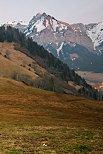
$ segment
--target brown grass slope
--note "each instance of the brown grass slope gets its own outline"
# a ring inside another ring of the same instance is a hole
[[[29,87],[19,82],[9,79],[0,78],[0,152],[10,154],[19,154],[23,153],[27,154],[38,153],[71,153],[97,153],[95,154],[103,153],[103,131],[102,133],[103,125],[103,102],[98,102],[94,101],[69,95],[61,94],[47,91],[35,88]]]
[[[0,122],[5,122],[11,125],[19,124],[20,125],[24,124],[35,125],[40,125],[57,126],[57,125],[62,126],[73,126],[77,125],[83,127],[83,126],[91,128],[102,128],[103,124],[103,102],[93,101],[87,99],[74,96],[70,95],[56,93],[43,90],[30,87],[18,82],[17,82],[13,80],[0,78],[0,104],[1,110],[0,114],[1,114],[0,118]]]
[[[56,92],[63,92],[71,94],[77,94],[77,89],[76,91],[75,85],[70,85],[68,86],[66,82],[61,80],[56,77],[54,76],[56,75],[51,74],[45,69],[38,65],[36,61],[20,51],[14,48],[18,45],[14,43],[3,42],[5,43],[0,43],[0,76],[3,77],[4,77],[17,80],[18,81],[22,82],[28,85],[35,87],[39,87],[43,89],[52,90],[52,92],[54,87]],[[55,85],[55,87],[52,86]],[[24,50],[26,50],[25,48]]]

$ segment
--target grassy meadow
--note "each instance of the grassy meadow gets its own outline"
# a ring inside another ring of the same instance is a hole
[[[77,154],[81,153],[86,154],[90,153],[91,154],[103,154],[103,102],[95,101],[70,95],[63,94],[51,92],[43,90],[30,87],[16,81],[9,79],[0,78],[0,154],[66,154],[64,153],[71,154]]]

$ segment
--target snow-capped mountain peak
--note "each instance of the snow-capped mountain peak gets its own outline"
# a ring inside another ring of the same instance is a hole
[[[89,48],[89,49],[93,49],[93,43],[89,36],[86,33],[86,29],[85,25],[80,23],[71,25],[67,23],[60,21],[56,19],[52,16],[49,15],[44,12],[42,13],[38,13],[35,15],[33,17],[30,21],[25,31],[24,32],[26,35],[27,36],[32,38],[33,40],[42,45],[49,44],[52,42],[54,44],[55,44],[56,49],[58,49],[61,43],[66,41],[68,45],[68,42],[74,42],[74,43],[82,45]],[[55,43],[56,41],[57,43]],[[56,44],[58,43],[58,45]]]
[[[47,14],[44,12],[41,13],[38,13],[32,18],[27,26],[22,22],[9,22],[8,24],[13,27],[17,28],[21,31],[25,33],[26,36],[31,38],[36,42],[41,45],[43,45],[45,49],[61,60],[72,68],[78,70],[78,69],[82,69],[82,65],[84,68],[84,62],[87,65],[86,70],[88,66],[92,68],[92,64],[95,63],[96,58],[94,57],[99,56],[103,56],[103,22],[92,24],[90,24],[86,25],[81,23],[71,24],[60,21],[56,19],[52,16]],[[94,72],[97,69],[93,68]],[[101,57],[100,62],[102,59]],[[98,57],[97,60],[98,62]]]
[[[94,24],[91,24],[85,25],[81,23],[74,24],[70,24],[60,21],[56,19],[52,16],[47,14],[44,12],[40,13],[38,13],[35,15],[33,17],[30,21],[24,32],[26,35],[26,36],[30,37],[35,41],[40,44],[44,46],[49,44],[52,43],[56,49],[56,50],[59,49],[59,48],[62,43],[63,42],[67,42],[65,43],[69,44],[69,42],[73,42],[76,44],[82,45],[91,51],[96,50],[99,45],[103,42],[103,22]]]
[[[15,21],[11,22],[8,22],[4,25],[15,27],[17,25],[27,25],[28,23],[24,21]]]
[[[25,35],[28,35],[33,32],[38,32],[36,33],[40,32],[39,33],[44,30],[47,29],[48,29],[55,32],[58,30],[60,31],[64,29],[67,29],[66,23],[65,25],[64,23],[57,20],[53,17],[45,13],[37,13],[32,19],[29,23],[27,30],[25,33],[27,34]],[[28,34],[27,32],[28,30]]]

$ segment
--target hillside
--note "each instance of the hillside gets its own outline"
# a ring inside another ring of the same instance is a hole
[[[24,83],[28,85],[45,89],[58,92],[67,93],[75,95],[79,95],[91,98],[98,99],[99,99],[99,96],[96,90],[94,90],[91,86],[86,83],[84,79],[83,79],[72,70],[65,64],[51,54],[46,51],[42,46],[37,45],[37,43],[33,42],[31,38],[26,39],[24,35],[16,29],[9,27],[6,28],[2,27],[0,29],[0,39],[1,45],[0,43],[1,53],[1,76],[6,77],[8,77]],[[10,67],[11,69],[8,68]]]
[[[48,72],[47,71],[45,68],[43,68],[37,64],[37,62],[25,54],[18,50],[16,49],[15,51],[15,45],[18,46],[14,43],[10,43],[6,42],[4,43],[0,43],[0,52],[1,50],[0,57],[0,76],[3,77],[13,79],[24,83],[31,86],[43,88],[42,89],[52,90],[53,87],[51,79],[54,78],[55,86],[55,90],[59,92],[71,93],[72,94],[77,94],[75,87],[72,85],[73,86],[68,86],[61,80],[57,78],[53,75]],[[60,85],[61,83],[61,87]],[[46,81],[47,80],[49,81]]]
[[[97,102],[82,98],[69,95],[61,94],[47,91],[31,87],[19,82],[9,79],[0,78],[0,153],[14,154],[35,153],[41,153],[45,154],[52,153],[58,154],[57,153],[63,154],[62,153],[94,153],[98,154],[103,152],[102,144],[103,142],[103,134],[102,130],[103,122],[103,102]]]

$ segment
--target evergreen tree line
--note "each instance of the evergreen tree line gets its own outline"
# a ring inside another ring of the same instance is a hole
[[[83,87],[79,90],[80,95],[81,94],[84,94],[89,97],[91,97],[95,99],[98,99],[99,96],[97,91],[93,89],[90,85],[86,83],[86,81],[77,74],[76,74],[74,70],[69,69],[69,67],[58,59],[56,58],[50,53],[43,48],[44,47],[37,44],[37,43],[32,40],[32,38],[26,38],[24,34],[20,32],[18,31],[20,30],[10,27],[11,26],[6,27],[2,26],[1,28],[0,26],[0,42],[6,42],[4,41],[10,42],[14,42],[20,44],[21,47],[26,48],[29,52],[32,58],[33,57],[37,57],[37,56],[42,59],[42,61],[35,58],[39,64],[40,65],[45,68],[51,73],[63,80],[67,82],[70,81],[72,81],[81,86]]]

